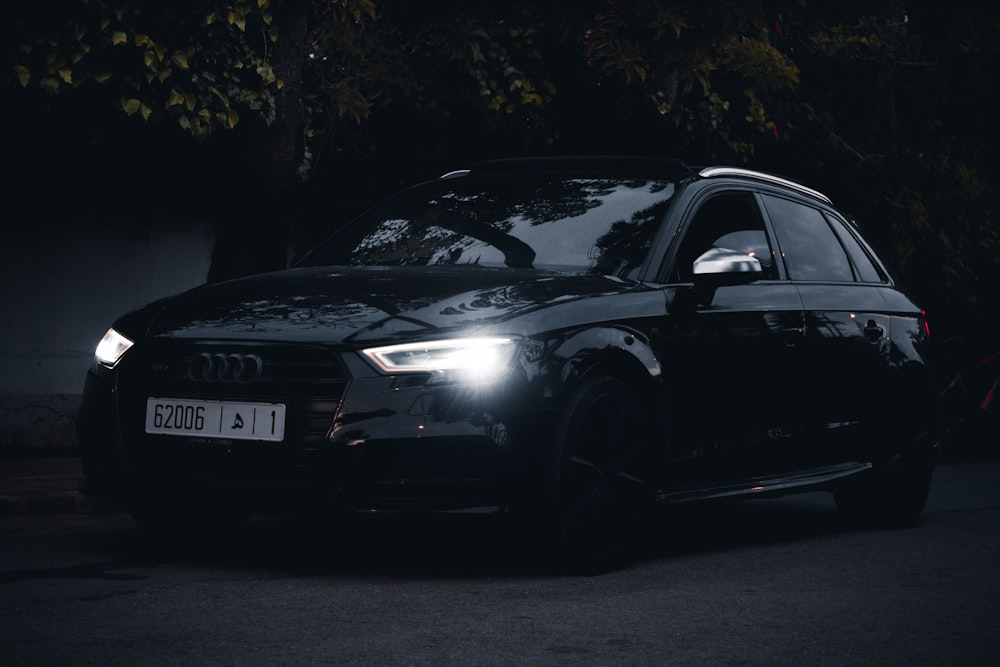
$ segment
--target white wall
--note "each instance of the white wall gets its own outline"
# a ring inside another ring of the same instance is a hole
[[[117,316],[149,302],[203,283],[207,275],[214,238],[210,223],[154,224],[141,231],[127,227],[80,225],[59,229],[18,227],[18,221],[8,219],[0,257],[0,395],[14,396],[79,395],[98,340]]]

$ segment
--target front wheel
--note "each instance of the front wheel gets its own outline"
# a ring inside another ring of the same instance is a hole
[[[561,416],[547,481],[548,511],[559,551],[573,563],[597,566],[616,560],[624,552],[625,529],[638,514],[646,490],[637,470],[637,461],[645,443],[644,413],[635,393],[624,381],[602,375],[587,382],[574,391]]]

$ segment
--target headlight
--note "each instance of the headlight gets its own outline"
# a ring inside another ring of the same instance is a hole
[[[109,367],[115,366],[120,359],[129,348],[133,345],[133,341],[127,338],[112,328],[105,333],[105,334],[97,346],[95,354],[95,360],[102,365]]]
[[[467,338],[394,345],[366,349],[362,352],[386,373],[429,372],[455,372],[468,379],[485,380],[498,376],[509,368],[517,347],[517,340],[510,338]]]

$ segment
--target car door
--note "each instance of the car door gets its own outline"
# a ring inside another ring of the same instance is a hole
[[[810,450],[818,464],[833,464],[855,460],[861,453],[885,390],[887,379],[890,319],[882,292],[884,277],[864,251],[847,224],[828,210],[789,198],[763,193],[761,197],[789,276],[800,294],[805,311],[806,333],[802,348],[808,373],[801,390],[810,398],[804,404]]]
[[[666,291],[670,312],[661,350],[667,382],[672,389],[673,429],[670,446],[672,477],[699,482],[728,481],[789,471],[802,427],[797,406],[800,349],[804,328],[804,315],[799,293],[785,278],[753,193],[739,190],[712,190],[690,206],[679,228],[680,236],[670,254]],[[711,295],[700,294],[694,285],[692,266],[696,258],[711,248],[728,248],[756,257],[763,267],[760,279],[751,283],[718,287]]]

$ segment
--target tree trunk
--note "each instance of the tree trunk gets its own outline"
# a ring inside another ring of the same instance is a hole
[[[208,282],[214,282],[265,271],[278,270],[287,267],[289,232],[294,222],[296,173],[301,148],[300,97],[308,21],[308,0],[284,0],[274,8],[274,23],[280,30],[279,40],[271,45],[271,63],[282,86],[275,94],[276,116],[271,124],[249,119],[242,158],[235,167],[238,176],[233,201],[219,217]]]

